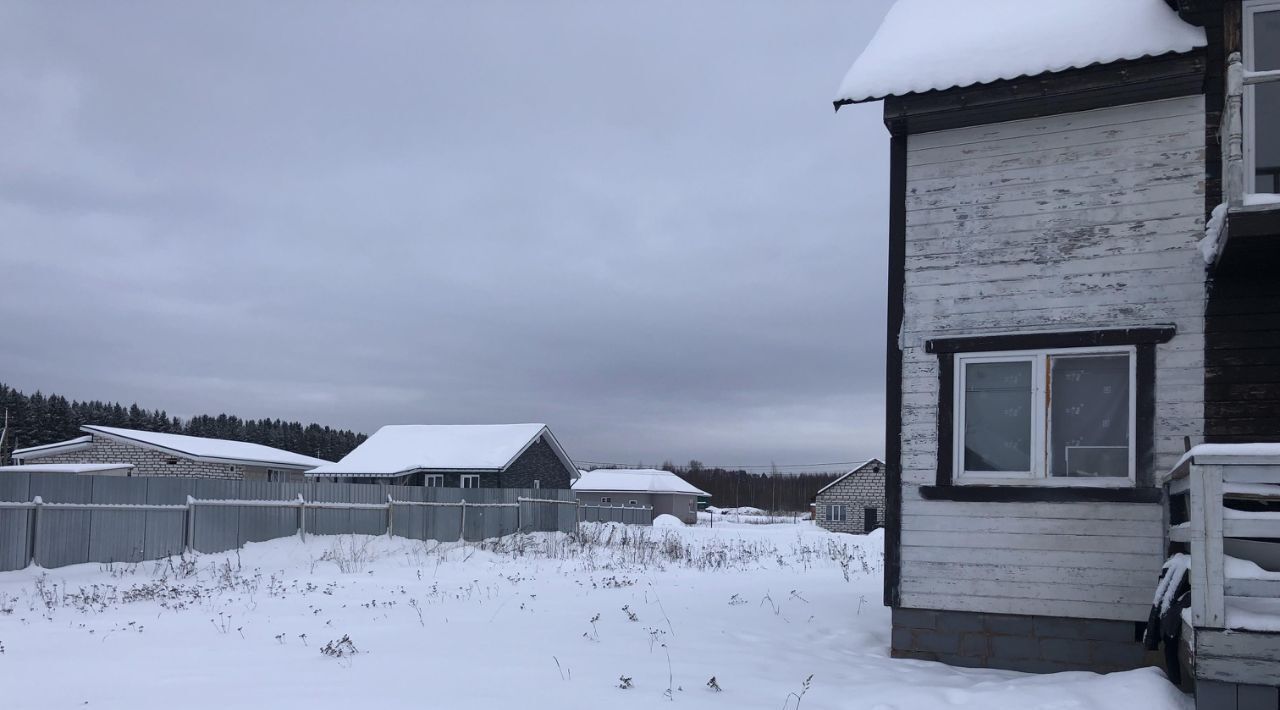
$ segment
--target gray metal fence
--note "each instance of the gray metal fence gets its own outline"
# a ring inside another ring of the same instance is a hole
[[[585,522],[614,522],[638,525],[652,525],[652,506],[640,506],[636,507],[618,506],[582,505],[580,509],[580,521]]]
[[[133,562],[164,557],[187,549],[218,553],[247,543],[301,534],[389,534],[421,540],[480,540],[524,531],[573,531],[577,523],[577,504],[570,490],[543,489],[443,489],[376,484],[284,483],[38,473],[7,473],[0,477],[0,571],[20,569],[32,562],[47,568],[87,562]]]

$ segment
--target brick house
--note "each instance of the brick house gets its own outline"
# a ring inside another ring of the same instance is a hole
[[[45,464],[116,464],[133,468],[128,475],[282,481],[301,480],[304,471],[330,462],[321,459],[263,445],[237,441],[92,425],[81,426],[84,435],[70,440],[15,450],[11,457],[21,465]]]
[[[547,488],[568,489],[578,471],[546,425],[532,423],[501,425],[391,425],[382,427],[339,462],[325,464],[307,472],[309,479],[387,483],[433,487],[472,488]]]
[[[815,497],[814,519],[817,525],[832,532],[857,533],[867,533],[883,526],[885,507],[885,465],[878,459],[872,459],[849,471],[818,491]]]

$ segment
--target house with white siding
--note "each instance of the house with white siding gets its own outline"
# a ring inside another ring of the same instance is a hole
[[[886,329],[886,603],[893,609],[893,656],[1029,671],[1112,670],[1163,664],[1175,675],[1180,662],[1143,649],[1154,593],[1169,554],[1190,550],[1193,594],[1221,601],[1223,528],[1196,522],[1204,510],[1231,517],[1232,484],[1216,487],[1179,531],[1187,513],[1164,503],[1196,488],[1192,445],[1280,441],[1280,177],[1280,22],[1280,2],[1265,0],[1078,0],[1067,2],[898,0],[841,84],[835,107],[880,100],[890,137],[889,295]],[[1196,663],[1201,643],[1228,622],[1198,610],[1181,648],[1204,707],[1276,709],[1280,673],[1280,637],[1238,629],[1234,660]],[[1246,474],[1256,483],[1280,483],[1280,467],[1263,469],[1257,458]],[[1237,583],[1236,593],[1275,602],[1280,588]],[[1203,468],[1242,458],[1200,449]]]

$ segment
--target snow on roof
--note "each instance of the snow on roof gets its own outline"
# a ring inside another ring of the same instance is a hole
[[[337,463],[328,464],[309,471],[307,475],[399,475],[421,470],[503,470],[544,432],[548,433],[548,442],[570,470],[576,470],[543,423],[495,425],[386,425]]]
[[[877,463],[883,466],[883,462],[876,458],[873,458],[857,466],[839,477],[816,492],[815,496],[820,494],[854,474],[862,470],[873,463]]]
[[[12,450],[11,456],[17,459],[21,459],[27,456],[42,453],[54,453],[60,449],[72,447],[82,447],[91,443],[92,438],[89,434],[64,441]]]
[[[624,492],[679,493],[706,496],[711,495],[688,483],[678,476],[668,471],[656,469],[597,469],[585,473],[572,486],[575,491],[607,492],[612,491]]]
[[[254,465],[275,465],[292,468],[310,468],[330,462],[324,460],[254,443],[167,433],[152,432],[94,425],[81,426],[82,431],[104,436],[205,461],[230,462]]]
[[[1206,44],[1204,30],[1183,22],[1164,0],[1074,0],[1067,2],[1012,0],[897,0],[868,45],[850,68],[837,92],[836,104],[866,101],[890,96],[960,87],[1122,60],[1193,50]]]
[[[134,468],[134,464],[124,463],[87,464],[72,463],[50,464],[37,464],[0,466],[0,472],[33,473],[68,473],[85,474]]]

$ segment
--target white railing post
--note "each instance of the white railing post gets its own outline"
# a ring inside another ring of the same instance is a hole
[[[1229,55],[1226,76],[1226,93],[1224,111],[1220,126],[1220,138],[1222,154],[1222,182],[1223,202],[1229,205],[1229,209],[1242,206],[1245,189],[1242,118],[1243,114],[1244,70],[1240,52],[1234,52]]]
[[[1193,625],[1197,628],[1223,628],[1225,624],[1223,537],[1223,470],[1221,465],[1199,465],[1192,463],[1189,484],[1191,533],[1190,538]]]

